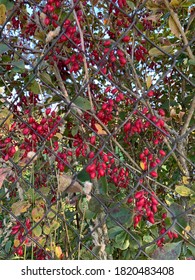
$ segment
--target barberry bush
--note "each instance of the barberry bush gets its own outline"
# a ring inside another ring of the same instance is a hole
[[[0,259],[123,259],[193,259],[195,255],[195,222],[194,145],[194,112],[195,104],[194,89],[195,81],[193,75],[195,60],[193,53],[194,35],[194,10],[193,1],[181,0],[150,0],[142,1],[114,0],[110,1],[86,0],[0,0],[0,208]]]

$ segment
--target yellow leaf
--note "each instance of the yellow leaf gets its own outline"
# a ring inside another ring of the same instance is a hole
[[[183,185],[176,185],[175,190],[180,196],[184,196],[185,197],[189,196],[194,193],[193,190],[192,190],[187,187]]]
[[[97,123],[95,123],[95,126],[97,130],[97,133],[100,135],[107,135],[107,132],[104,130],[103,129],[101,125]]]
[[[146,166],[144,162],[142,161],[140,161],[140,166],[142,170],[146,170]]]
[[[178,7],[182,1],[183,0],[171,0],[170,5],[170,6],[174,7]]]
[[[185,176],[182,177],[183,184],[188,185],[189,183],[189,177]]]
[[[59,139],[61,140],[63,137],[61,133],[56,133],[55,136]]]
[[[3,4],[1,4],[0,7],[0,25],[3,25],[5,23],[6,19],[6,6]]]
[[[168,19],[169,27],[170,29],[172,34],[173,34],[178,38],[180,38],[180,34],[181,35],[179,30],[173,18],[171,17],[173,16],[169,16],[169,21]]]
[[[151,76],[147,76],[146,79],[146,83],[148,90],[150,88],[152,84],[152,80]]]
[[[15,239],[14,242],[14,247],[18,247],[21,243],[18,239]]]
[[[60,259],[62,255],[62,250],[60,246],[56,246],[55,249],[55,253],[57,258]]]

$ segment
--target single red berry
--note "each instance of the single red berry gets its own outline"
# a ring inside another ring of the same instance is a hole
[[[154,91],[152,90],[150,90],[147,94],[148,97],[153,97],[154,95]]]
[[[159,153],[163,158],[166,154],[167,153],[163,150],[160,150]]]
[[[22,132],[24,135],[28,135],[30,130],[29,129],[27,126],[26,128],[24,128]]]
[[[93,146],[95,144],[96,140],[96,136],[92,136],[90,139],[90,142]]]
[[[159,177],[158,176],[157,172],[153,171],[149,173],[151,174],[150,175],[155,178]]]

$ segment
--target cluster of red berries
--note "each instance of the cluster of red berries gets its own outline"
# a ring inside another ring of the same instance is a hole
[[[162,219],[161,226],[162,227],[159,232],[160,235],[164,234],[166,232],[165,221],[164,221],[167,217],[167,213],[163,213],[162,215]],[[165,234],[167,235],[169,239],[174,240],[172,239],[176,239],[178,238],[178,234],[175,232],[170,230]],[[164,246],[166,240],[165,236],[161,237],[157,242],[157,246],[159,247],[163,247],[163,244]]]
[[[15,224],[12,228],[11,235],[15,235],[15,240],[18,240],[20,244],[24,244],[23,243],[27,244],[29,242],[29,238],[26,236],[24,236],[25,230],[23,226],[17,221],[16,226]],[[15,249],[16,254],[19,256],[23,256],[24,252],[23,250],[23,246],[21,245]],[[25,222],[25,225],[28,232],[29,230],[28,234],[31,234],[30,230],[31,226],[31,223],[29,218],[27,218]]]
[[[0,140],[0,148],[3,155],[2,158],[6,161],[7,161],[11,158],[13,158],[18,148],[14,141],[13,141],[11,137],[7,137],[6,139],[2,140]]]
[[[68,165],[69,167],[70,158],[71,160],[73,153],[72,155],[72,151],[68,150],[63,151],[65,152],[58,152],[56,157],[57,167],[61,172],[63,172],[65,167]]]
[[[135,206],[134,209],[135,216],[134,217],[134,228],[136,228],[141,220],[144,218],[146,218],[150,223],[154,224],[155,222],[154,216],[157,211],[158,211],[157,207],[159,203],[158,202],[158,201],[154,192],[151,194],[144,190],[142,190],[135,193],[134,198],[130,197],[127,202],[130,203],[132,203],[133,202]]]
[[[139,157],[141,161],[141,166],[144,171],[150,169],[154,168],[158,165],[159,165],[161,161],[162,160],[157,157],[155,158],[153,154],[149,152],[149,151],[146,147],[143,152],[139,155]],[[167,153],[163,150],[159,150],[159,155],[160,157],[164,157],[166,154]],[[158,176],[157,172],[155,171],[151,171],[150,174],[153,177],[157,178]]]
[[[115,183],[114,184],[114,185],[120,188],[125,188],[128,186],[129,182],[129,171],[125,168],[116,166],[115,159],[112,154],[111,152],[106,153],[102,151],[99,153],[100,159],[95,158],[91,164],[87,166],[86,170],[89,174],[91,179],[98,178],[105,176],[107,176],[109,182]],[[93,159],[95,155],[94,151],[92,151],[88,154],[89,159]]]
[[[58,19],[58,14],[56,13],[56,9],[60,8],[61,6],[61,1],[59,0],[47,0],[47,4],[45,6],[43,10],[43,11],[46,15],[50,15],[48,16],[50,17],[46,16],[44,20],[44,24],[47,26],[51,24],[56,28],[58,26],[56,22]]]

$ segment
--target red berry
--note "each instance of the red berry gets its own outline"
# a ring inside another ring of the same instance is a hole
[[[96,172],[95,171],[90,173],[90,178],[93,179],[96,177]]]
[[[27,126],[26,128],[24,128],[22,132],[24,135],[28,135],[30,130],[29,129]]]
[[[154,91],[152,90],[150,90],[147,95],[149,97],[155,96],[154,95]]]
[[[130,37],[126,35],[126,36],[123,37],[122,41],[127,43],[128,42],[130,41]]]
[[[148,221],[153,224],[155,223],[154,217],[155,216],[151,215],[148,217]]]
[[[167,153],[163,150],[160,150],[159,153],[163,158],[166,154]]]
[[[100,169],[99,168],[98,173],[101,177],[105,175],[105,170],[104,169]]]
[[[50,24],[50,20],[47,16],[44,21],[45,26],[46,25],[49,25]]]
[[[96,154],[92,151],[91,151],[88,156],[91,160],[95,155]]]
[[[150,175],[155,178],[159,177],[158,176],[157,172],[153,171],[149,173],[151,174]]]
[[[90,142],[93,146],[95,144],[96,140],[96,136],[92,136],[90,139]]]

